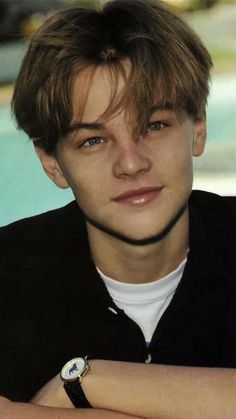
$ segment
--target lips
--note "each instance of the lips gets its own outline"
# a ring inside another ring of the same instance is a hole
[[[132,205],[143,205],[157,198],[163,188],[164,187],[145,187],[141,188],[127,191],[124,193],[119,195],[113,199],[115,201],[121,203],[126,203]]]

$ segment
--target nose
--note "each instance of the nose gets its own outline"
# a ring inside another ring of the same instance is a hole
[[[151,162],[149,158],[143,153],[142,147],[138,141],[129,141],[124,144],[120,145],[115,156],[115,159],[113,168],[114,176],[123,178],[130,177],[134,177],[140,174],[149,170],[151,166]]]

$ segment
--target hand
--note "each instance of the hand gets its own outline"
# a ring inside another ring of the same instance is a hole
[[[39,390],[39,392],[31,399],[31,403],[43,406],[55,407],[68,408],[73,408],[74,406],[67,395],[64,389],[63,384],[60,378],[59,374],[51,380]]]

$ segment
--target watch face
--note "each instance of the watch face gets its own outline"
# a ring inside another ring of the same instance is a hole
[[[77,379],[83,372],[85,368],[86,364],[84,359],[82,358],[74,358],[66,363],[64,367],[62,368],[61,373],[61,377],[63,381],[73,381]]]

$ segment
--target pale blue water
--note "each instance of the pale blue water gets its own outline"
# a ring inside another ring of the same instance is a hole
[[[223,75],[213,79],[208,110],[208,142],[209,146],[217,143],[222,144],[223,147],[230,143],[236,143],[236,74],[229,74],[227,75]]]
[[[9,107],[2,106],[0,109],[0,196],[1,200],[0,207],[0,225],[4,225],[12,221],[49,210],[49,209],[58,207],[72,200],[73,196],[70,190],[60,190],[50,181],[42,170],[39,162],[34,152],[32,145],[23,133],[17,131],[11,119]],[[236,75],[232,74],[214,79],[208,110],[208,150],[216,145],[221,146],[224,151],[228,148],[231,150],[235,142],[235,151],[236,149]]]
[[[16,130],[10,117],[10,109],[5,107],[0,107],[0,196],[1,200],[0,205],[0,225],[4,225],[12,221],[35,214],[46,211],[49,209],[58,207],[72,200],[73,196],[70,190],[62,190],[56,187],[48,178],[41,168],[40,163],[34,151],[32,144],[23,133]]]

